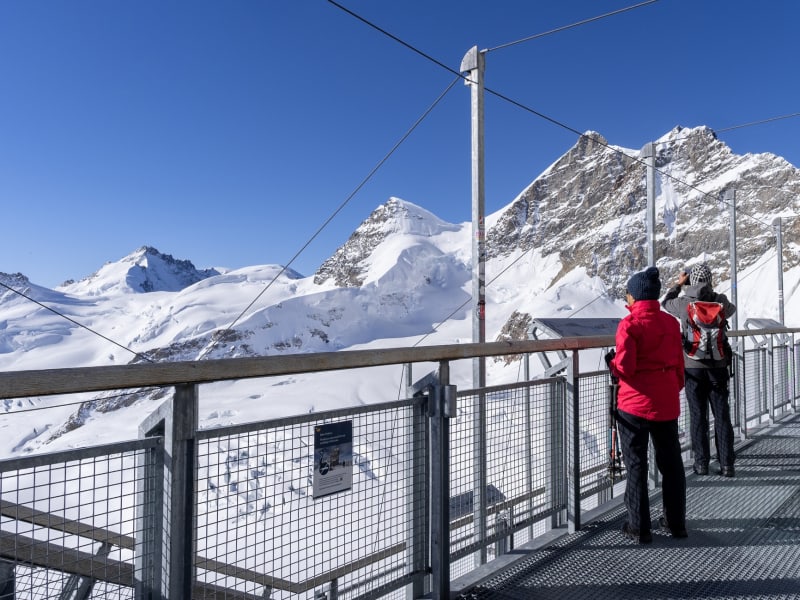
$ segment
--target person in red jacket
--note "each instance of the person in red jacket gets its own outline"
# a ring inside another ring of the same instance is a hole
[[[642,544],[652,542],[650,508],[648,492],[648,441],[652,439],[656,465],[662,476],[663,515],[659,520],[659,526],[670,531],[673,537],[686,537],[686,482],[678,431],[678,419],[680,412],[680,391],[684,386],[684,361],[680,326],[672,316],[662,311],[659,301],[661,286],[658,268],[650,267],[644,271],[634,274],[627,283],[626,299],[630,313],[619,324],[616,334],[616,347],[614,353],[609,353],[608,364],[613,376],[618,378],[617,420],[627,478],[625,497],[627,520],[623,527],[623,535]]]

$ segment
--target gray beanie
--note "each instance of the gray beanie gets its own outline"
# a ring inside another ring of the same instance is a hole
[[[690,273],[689,279],[692,286],[703,284],[710,284],[712,280],[712,274],[710,269],[704,262],[693,267]]]
[[[627,292],[636,300],[656,300],[660,297],[661,285],[659,277],[659,270],[655,267],[649,267],[645,270],[635,274],[627,281]]]

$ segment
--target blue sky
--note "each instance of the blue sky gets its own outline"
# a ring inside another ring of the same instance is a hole
[[[0,3],[0,193],[4,215],[0,249],[0,272],[25,274],[35,283],[51,287],[69,278],[80,278],[146,244],[203,268],[289,262],[455,78],[454,74],[375,30],[327,0],[155,1],[52,1],[6,0]],[[800,116],[747,127],[738,126],[799,112],[800,3],[772,0],[660,0],[614,16],[486,53],[486,86],[564,125],[560,126],[489,94],[486,99],[486,212],[493,212],[505,205],[578,140],[574,131],[598,130],[612,144],[638,149],[676,126],[709,125],[736,153],[773,152],[800,166]],[[459,82],[293,263],[295,269],[309,276],[373,210],[393,195],[411,201],[454,223],[470,220],[469,89]],[[340,0],[340,4],[457,72],[464,54],[473,46],[486,50],[634,5],[637,1],[428,0]]]

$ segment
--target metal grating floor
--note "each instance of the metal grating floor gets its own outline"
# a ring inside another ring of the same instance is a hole
[[[653,530],[653,544],[639,546],[623,538],[620,532],[624,519],[624,506],[587,525],[583,529],[529,555],[459,596],[462,600],[615,599],[800,599],[800,415],[793,415],[779,424],[755,434],[746,446],[737,450],[736,477],[732,479],[715,476],[688,476],[687,506],[689,538],[675,540],[665,532]],[[658,497],[651,492],[651,510],[654,521],[660,514]]]

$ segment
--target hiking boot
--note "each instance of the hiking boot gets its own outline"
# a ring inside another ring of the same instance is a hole
[[[708,475],[708,465],[698,464],[700,463],[695,463],[693,466],[693,472],[698,475],[703,476]]]
[[[688,538],[688,533],[685,526],[681,527],[671,527],[664,516],[660,516],[658,523],[660,528],[669,531],[674,538]]]
[[[735,470],[733,466],[722,466],[720,471],[720,475],[724,477],[735,477]]]
[[[623,536],[637,543],[648,544],[652,542],[652,535],[650,531],[639,531],[629,526],[628,522],[625,522],[622,529]]]

